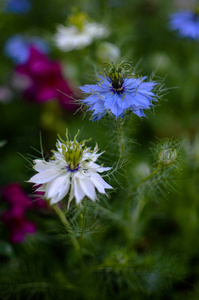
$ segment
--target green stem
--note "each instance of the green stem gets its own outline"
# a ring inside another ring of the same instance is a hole
[[[136,229],[136,224],[138,220],[140,215],[143,210],[146,203],[144,197],[141,197],[138,202],[133,213],[132,219],[134,228]]]
[[[131,192],[132,192],[138,188],[141,184],[147,181],[156,174],[160,171],[160,166],[158,166],[156,170],[155,170],[150,174],[148,176],[141,180],[136,184],[135,184],[131,190]]]
[[[124,122],[122,118],[119,118],[118,123],[118,131],[117,129],[118,137],[118,143],[120,155],[120,159],[121,157],[123,164],[124,162],[124,170],[125,184],[127,191],[127,195],[125,203],[124,212],[124,219],[128,219],[130,216],[130,200],[131,198],[129,188],[128,173],[126,167],[126,157],[125,142],[125,138],[124,134],[123,127]]]
[[[117,134],[118,132],[118,141],[120,156],[124,161],[125,158],[125,141],[123,129],[123,119],[121,118],[119,118],[118,123]]]
[[[74,233],[65,215],[58,205],[59,204],[54,204],[53,207],[54,210],[59,217],[62,223],[65,227],[67,231],[70,235],[72,241],[76,250],[81,251],[80,246],[78,241],[74,235]]]
[[[141,196],[141,197],[138,201],[132,215],[132,225],[135,229],[134,231],[136,235],[136,233],[137,223],[142,212],[146,204],[146,202],[144,196]],[[147,181],[153,177],[156,174],[160,171],[161,166],[159,164],[157,168],[157,169],[153,171],[153,172],[143,179],[141,180],[131,189],[131,193],[135,190],[143,183]]]

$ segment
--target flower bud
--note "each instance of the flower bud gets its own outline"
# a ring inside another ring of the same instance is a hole
[[[173,149],[169,148],[167,149],[163,149],[159,154],[158,159],[158,163],[163,166],[167,167],[173,164],[175,161],[177,157],[177,153],[176,149]]]

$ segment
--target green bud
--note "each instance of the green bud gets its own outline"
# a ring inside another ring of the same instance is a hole
[[[177,156],[177,152],[175,148],[174,149],[168,148],[169,149],[164,149],[161,151],[160,152],[158,158],[158,163],[163,166],[167,167],[173,164],[176,160]]]

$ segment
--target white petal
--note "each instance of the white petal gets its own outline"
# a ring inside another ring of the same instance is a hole
[[[111,167],[99,167],[101,168],[97,169],[97,172],[102,173],[102,172],[111,170]]]
[[[62,190],[64,194],[66,190],[68,191],[70,183],[70,173],[66,173],[63,175],[58,177],[52,181],[48,183],[46,190],[46,194],[47,198],[51,199],[52,198],[62,193]]]
[[[33,168],[38,172],[41,172],[46,170],[52,168],[53,164],[53,163],[46,162],[45,160],[36,159],[35,161],[34,159],[34,164]]]
[[[90,178],[93,183],[96,187],[100,193],[103,193],[99,190],[108,189],[112,189],[113,187],[108,184],[99,174],[92,172],[93,173],[88,173],[90,174]]]
[[[65,186],[65,189],[60,190],[60,192],[57,197],[58,201],[62,200],[68,193],[70,187],[70,183],[69,181],[68,185]]]
[[[91,176],[90,180],[91,180],[95,187],[97,188],[98,192],[103,193],[101,194],[105,194],[105,190],[103,185],[97,180],[92,176]]]
[[[66,186],[65,184],[65,187],[60,190],[60,191],[55,197],[51,198],[50,203],[51,205],[56,203],[62,200],[67,194],[69,190],[70,185],[70,181]]]
[[[85,194],[80,184],[80,181],[82,181],[77,178],[75,178],[74,181],[74,194],[76,201],[76,202],[78,205],[85,196]]]
[[[108,171],[112,168],[108,167],[103,167],[95,163],[91,162],[87,163],[87,168],[90,169],[94,169],[98,172],[101,173],[105,171]]]
[[[43,184],[37,188],[36,187],[36,191],[43,192],[47,191],[46,190],[46,188],[47,184]]]
[[[79,181],[81,187],[87,197],[94,201],[96,197],[95,188],[89,177],[85,177],[84,179],[80,180]]]
[[[48,169],[46,170],[41,172],[37,174],[30,178],[31,179],[27,182],[30,182],[38,184],[43,184],[48,182],[54,179],[60,175],[60,171],[56,169]]]

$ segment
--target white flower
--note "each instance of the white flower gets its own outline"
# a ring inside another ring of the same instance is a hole
[[[62,25],[58,25],[57,29],[57,33],[55,35],[54,40],[58,48],[63,51],[68,52],[75,49],[81,49],[89,45],[93,42],[94,39],[98,39],[104,37],[106,37],[109,33],[108,29],[104,26],[102,24],[94,23],[90,23],[86,22],[80,29],[76,26],[74,26],[66,27]]]
[[[98,149],[97,144],[93,151],[85,146],[85,141],[78,143],[76,139],[77,135],[75,137],[73,141],[69,141],[67,133],[66,136],[66,142],[59,138],[56,145],[57,147],[57,151],[53,151],[53,155],[49,162],[42,159],[38,159],[34,160],[34,168],[38,173],[28,181],[41,186],[36,190],[45,192],[44,198],[49,199],[51,206],[61,200],[69,193],[68,208],[74,197],[78,205],[84,198],[86,196],[93,201],[97,199],[96,190],[97,189],[99,193],[106,194],[104,189],[112,189],[112,187],[107,183],[104,180],[98,173],[110,170],[112,168],[101,166],[95,163],[96,159],[103,153],[97,153]]]

